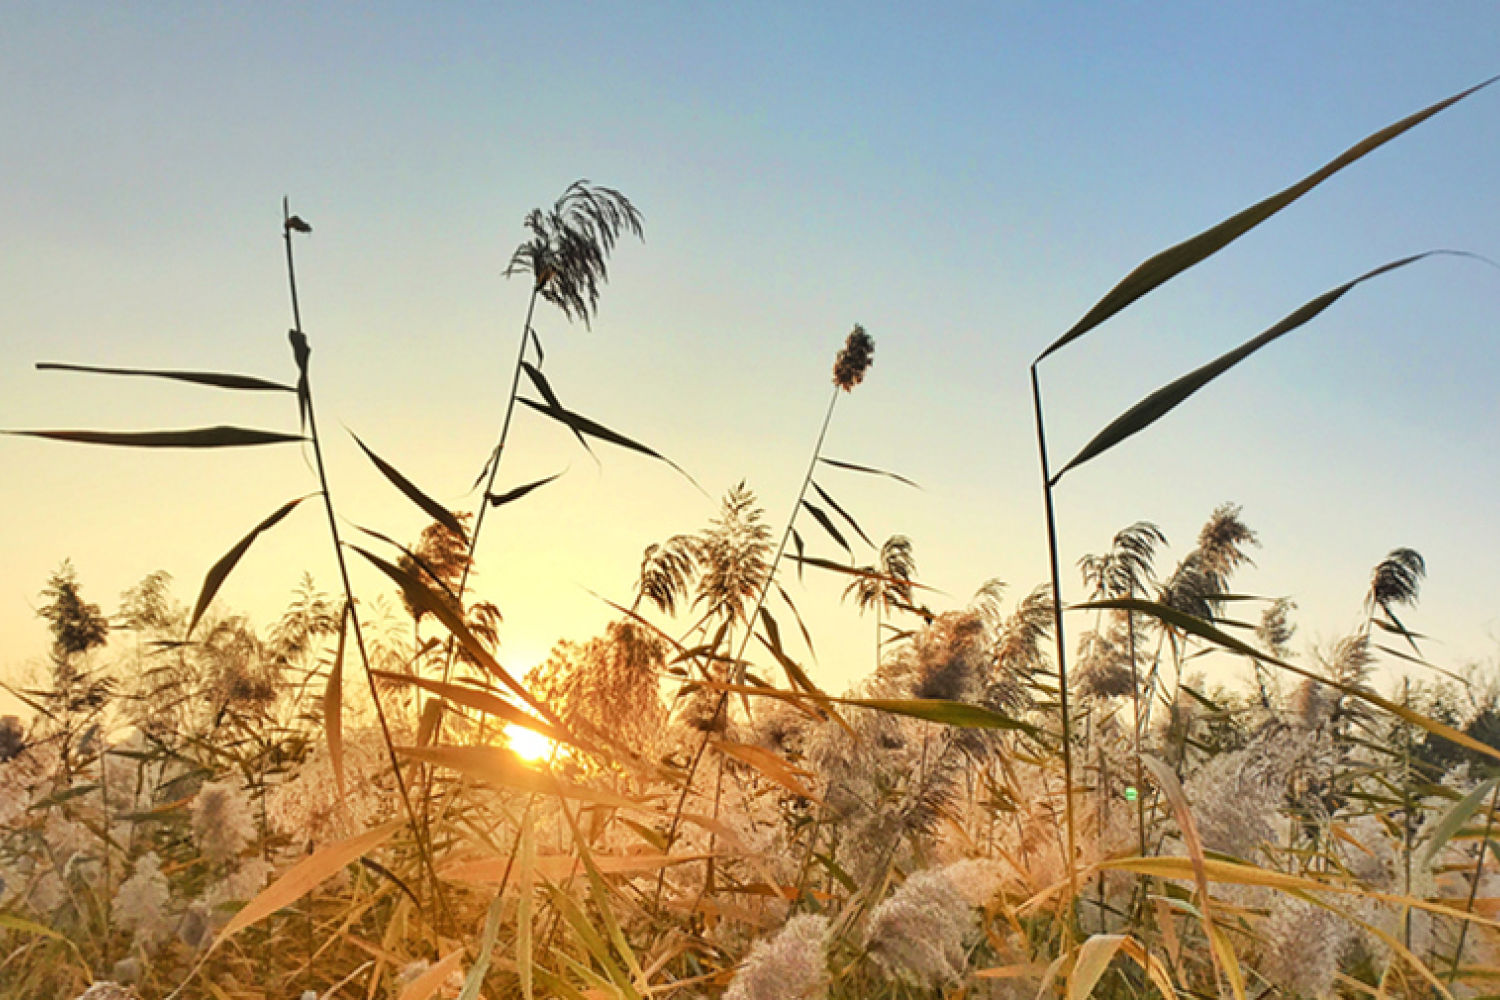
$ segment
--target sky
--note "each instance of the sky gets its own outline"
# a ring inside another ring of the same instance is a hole
[[[566,404],[665,453],[703,484],[706,496],[666,466],[602,444],[593,459],[561,428],[526,410],[516,416],[502,487],[564,471],[559,481],[491,517],[481,544],[477,589],[505,614],[500,660],[524,672],[558,639],[595,635],[629,596],[645,545],[705,525],[725,490],[744,479],[777,529],[787,521],[826,404],[834,354],[856,321],[876,338],[875,368],[836,408],[824,455],[901,472],[922,488],[829,470],[819,478],[876,540],[908,534],[934,608],[962,607],[986,580],[1002,578],[1016,599],[1047,579],[1046,547],[1027,366],[1136,263],[1300,178],[1367,134],[1500,71],[1500,7],[1489,3],[1012,4],[72,4],[5,4],[0,46],[0,428],[142,429],[225,424],[296,430],[291,401],[149,381],[37,372],[33,361],[207,369],[293,380],[280,213],[283,195],[315,231],[298,244],[298,282],[334,501],[342,518],[410,542],[427,522],[357,451],[351,430],[443,503],[463,510],[501,417],[529,286],[501,276],[526,216],[580,177],[621,190],[645,215],[645,241],[618,245],[591,329],[539,308],[546,372]],[[1075,563],[1141,518],[1162,526],[1169,571],[1217,504],[1235,501],[1263,543],[1235,589],[1298,601],[1296,650],[1310,656],[1355,624],[1372,566],[1396,546],[1416,547],[1429,564],[1420,607],[1406,618],[1441,667],[1494,660],[1500,628],[1498,398],[1500,271],[1468,259],[1434,258],[1368,284],[1221,379],[1146,432],[1067,476],[1056,491],[1065,598],[1085,597]],[[1252,336],[1312,297],[1390,259],[1441,246],[1500,257],[1500,84],[1368,156],[1268,223],[1041,365],[1050,447],[1063,459],[1142,395]],[[46,656],[38,592],[64,558],[106,612],[146,573],[170,571],[177,600],[191,604],[207,569],[267,513],[317,487],[308,452],[298,446],[150,453],[0,437],[0,676],[23,681]],[[338,582],[325,519],[310,503],[255,544],[219,595],[225,609],[272,623],[306,571],[327,591]],[[840,599],[841,581],[812,577],[791,587],[818,641],[813,678],[839,689],[869,669],[873,623]],[[361,601],[396,598],[371,571],[354,570]]]

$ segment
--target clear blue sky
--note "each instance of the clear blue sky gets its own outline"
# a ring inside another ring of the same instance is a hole
[[[1500,70],[1500,6],[1478,2],[1333,4],[664,5],[6,5],[0,43],[0,344],[0,426],[141,428],[223,423],[294,428],[287,401],[32,371],[33,360],[219,369],[291,378],[278,214],[283,193],[315,227],[298,260],[324,429],[349,426],[438,497],[459,507],[496,430],[527,288],[499,277],[528,211],[580,176],[623,189],[646,215],[647,243],[622,243],[592,332],[541,312],[549,375],[571,405],[668,453],[716,495],[745,477],[779,524],[786,516],[826,398],[832,355],[855,320],[879,345],[871,378],[839,407],[826,452],[911,475],[925,490],[825,476],[874,536],[911,534],[923,576],[957,606],[991,576],[1023,595],[1047,573],[1026,372],[1029,361],[1138,261],[1298,178],[1371,131]],[[1471,262],[1437,259],[1366,286],[1133,441],[1064,480],[1058,495],[1066,566],[1141,517],[1160,523],[1180,558],[1215,503],[1236,500],[1265,543],[1242,589],[1298,599],[1303,647],[1350,626],[1372,565],[1395,545],[1423,551],[1432,573],[1413,625],[1443,641],[1433,655],[1447,666],[1493,655],[1500,546],[1496,328],[1500,273]],[[1250,336],[1312,296],[1390,258],[1439,246],[1500,255],[1500,88],[1479,94],[1353,167],[1280,217],[1043,366],[1055,452],[1069,454],[1140,395]],[[174,573],[179,600],[192,601],[206,568],[261,517],[314,482],[295,448],[201,454],[135,453],[6,438],[0,441],[0,670],[15,674],[46,650],[35,594],[63,557],[74,559],[89,597],[113,609],[118,592],[157,567]],[[559,636],[587,637],[608,615],[587,590],[624,599],[646,543],[702,525],[714,506],[664,468],[603,447],[598,467],[555,427],[522,413],[505,479],[512,483],[568,468],[561,482],[499,516],[483,544],[481,589],[506,612],[504,659],[523,670]],[[265,623],[306,568],[332,590],[332,556],[317,513],[308,508],[253,550],[222,596]],[[334,495],[349,519],[412,539],[424,523],[343,439],[333,446]],[[869,632],[829,583],[797,591],[823,642],[815,673],[836,687],[864,668]]]

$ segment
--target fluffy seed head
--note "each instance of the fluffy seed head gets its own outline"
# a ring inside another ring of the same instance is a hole
[[[873,362],[874,342],[861,325],[856,324],[838,354],[833,370],[833,380],[835,385],[847,392],[860,383]]]

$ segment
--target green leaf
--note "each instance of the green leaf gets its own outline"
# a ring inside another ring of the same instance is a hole
[[[1318,170],[1292,185],[1195,236],[1148,259],[1123,279],[1064,334],[1038,357],[1037,362],[1083,335],[1146,294],[1215,253],[1251,229],[1263,222],[1348,165],[1457,102],[1496,81],[1497,76],[1430,106],[1363,139]]]
[[[1500,760],[1500,751],[1449,726],[1367,690],[1330,679],[1259,650],[1202,620],[1160,603],[1138,598],[1121,597],[1072,605],[1067,610],[1119,610],[1149,615],[1175,628],[1207,640],[1232,651],[1278,667],[1294,674],[1327,686],[1382,709],[1408,722],[1456,744],[1496,760]]]
[[[206,576],[185,635],[190,635],[208,606],[228,576],[258,536],[281,521],[299,504],[310,497],[319,494],[310,494],[287,502],[253,529],[211,567]]]
[[[209,427],[179,430],[127,432],[83,430],[8,430],[1,433],[77,443],[127,447],[162,448],[200,448],[252,446],[306,440],[304,436],[230,426]]]
[[[903,476],[890,472],[867,466],[832,459],[824,457],[819,457],[818,461],[835,468],[886,477],[917,489],[921,488],[916,482]]]
[[[66,363],[38,362],[35,367],[39,370],[48,370],[128,376],[141,376],[168,379],[220,388],[238,390],[295,392],[295,387],[252,376],[225,373],[173,370],[140,369],[79,365]]]
[[[1428,251],[1384,264],[1311,300],[1265,331],[1227,353],[1157,390],[1136,404],[1098,433],[1079,453],[1050,479],[1054,486],[1065,473],[1104,452],[1154,423],[1208,383],[1269,343],[1307,323],[1360,283],[1435,254],[1455,254],[1455,251]]]
[[[1494,777],[1479,784],[1468,795],[1453,805],[1433,829],[1428,843],[1421,856],[1422,867],[1428,866],[1439,851],[1460,831],[1463,826],[1483,804],[1486,797],[1492,794],[1500,781],[1500,777]]]
[[[823,501],[846,521],[866,544],[875,549],[874,544],[853,518],[838,503],[834,498],[830,495],[815,481],[811,481],[811,485]]]
[[[835,702],[962,728],[978,728],[1022,731],[1034,737],[1041,735],[1034,726],[971,703],[934,699],[867,699],[829,698]]]
[[[492,506],[497,507],[520,499],[537,489],[560,478],[563,471],[512,489],[502,494],[486,494],[486,499]]]
[[[477,1000],[485,977],[488,972],[494,947],[497,940],[503,912],[503,893],[497,892],[488,910],[481,939],[478,955],[467,976],[458,1000]]]
[[[359,446],[386,478],[410,500],[435,521],[441,524],[467,546],[467,535],[461,523],[453,513],[433,500],[417,487],[402,473],[372,451],[357,435],[350,431],[351,436]]]
[[[852,550],[843,536],[838,530],[826,513],[805,498],[801,504],[836,542],[853,558]]]

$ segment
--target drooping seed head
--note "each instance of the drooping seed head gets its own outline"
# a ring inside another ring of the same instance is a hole
[[[874,342],[861,325],[856,324],[838,354],[833,370],[833,380],[835,385],[847,392],[860,383],[873,362]]]

